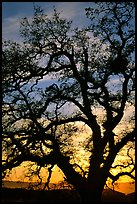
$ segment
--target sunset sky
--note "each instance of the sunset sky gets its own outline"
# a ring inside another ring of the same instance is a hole
[[[19,35],[19,30],[20,22],[21,18],[26,17],[31,18],[33,14],[33,2],[2,2],[2,38],[8,40],[13,40],[17,42],[21,42],[21,38]],[[55,6],[57,10],[57,11],[61,12],[61,16],[73,21],[73,26],[75,27],[76,26],[81,27],[89,25],[90,21],[90,20],[86,18],[85,12],[85,8],[88,7],[94,6],[94,2],[35,2],[35,5],[40,5],[47,15],[51,15],[53,11],[53,7]],[[21,167],[17,169],[13,169],[11,177],[6,179],[18,180],[22,180],[23,181],[24,179],[23,174],[24,176],[25,167],[21,168],[25,163],[23,163]],[[57,168],[55,167],[56,170],[53,175],[51,182],[56,182],[60,181],[63,177],[63,173]],[[129,117],[132,113],[134,111],[132,107],[128,107],[128,111],[126,116],[124,117]],[[119,129],[116,130],[117,132],[121,130],[119,125]],[[98,110],[98,113],[101,113],[102,110]],[[46,172],[43,172],[43,175],[46,175]],[[123,181],[128,181],[127,178]],[[124,125],[127,125],[128,128],[128,124],[125,123]],[[50,81],[46,83],[50,83]],[[122,128],[122,124],[120,124]]]

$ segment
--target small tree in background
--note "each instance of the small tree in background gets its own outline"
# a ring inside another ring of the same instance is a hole
[[[86,9],[87,17],[91,20],[91,24],[88,28],[78,29],[80,28],[71,29],[71,22],[62,18],[55,8],[51,18],[44,14],[43,10],[38,7],[34,7],[34,16],[31,22],[26,18],[23,18],[21,22],[20,33],[24,40],[21,44],[15,42],[7,41],[3,41],[2,60],[2,93],[3,97],[2,106],[2,123],[3,127],[2,146],[3,150],[2,171],[5,176],[7,169],[11,170],[25,161],[30,161],[37,165],[37,175],[39,176],[42,168],[47,166],[49,171],[48,184],[52,173],[52,168],[56,165],[61,169],[65,176],[68,183],[72,184],[78,191],[83,201],[100,201],[102,192],[106,183],[109,178],[114,182],[121,176],[126,175],[134,179],[134,142],[135,138],[134,119],[134,111],[128,112],[129,108],[134,110],[135,81],[134,42],[135,33],[134,24],[134,4],[131,2],[111,2],[99,2],[96,7]],[[83,148],[84,154],[83,161],[78,159],[78,148]],[[88,130],[88,134],[83,136],[83,138],[80,142],[80,136],[83,126]],[[117,169],[114,174],[113,168]],[[125,155],[120,157],[121,154]]]

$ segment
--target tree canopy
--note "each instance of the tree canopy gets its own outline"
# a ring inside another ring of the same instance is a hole
[[[32,19],[23,18],[20,25],[20,34],[23,40],[19,43],[10,41],[4,41],[2,47],[2,124],[3,128],[2,141],[3,154],[2,165],[2,171],[5,175],[7,170],[18,166],[24,161],[30,161],[35,163],[39,168],[38,174],[42,167],[49,167],[49,180],[50,178],[52,169],[55,164],[62,170],[68,182],[76,188],[84,199],[88,200],[91,191],[96,201],[95,194],[99,197],[109,177],[114,183],[121,175],[126,175],[134,179],[134,151],[135,129],[134,121],[135,77],[135,39],[134,16],[134,3],[130,2],[99,2],[94,8],[85,8],[86,14],[90,21],[90,25],[81,29],[77,27],[73,29],[71,27],[72,22],[66,19],[62,18],[55,8],[52,17],[48,17],[40,7],[34,7],[34,15]],[[81,162],[77,159],[78,148],[82,148],[85,153],[86,166],[81,166]],[[80,142],[80,135],[83,132],[83,136]],[[115,175],[113,171],[114,167],[117,170]],[[84,130],[88,130],[88,134],[84,134]],[[126,157],[118,156],[123,153]]]

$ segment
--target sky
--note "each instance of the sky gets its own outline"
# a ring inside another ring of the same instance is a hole
[[[19,43],[23,40],[19,34],[20,24],[21,19],[25,17],[29,18],[30,20],[33,16],[34,12],[34,6],[38,5],[45,11],[43,12],[49,16],[53,15],[53,11],[54,7],[58,10],[57,11],[61,13],[61,17],[65,18],[69,20],[72,20],[72,27],[79,27],[79,28],[88,26],[92,22],[86,17],[86,13],[85,8],[89,7],[94,6],[94,2],[33,2],[2,2],[2,39],[5,40],[12,40]],[[44,89],[48,86],[57,81],[56,76],[55,77],[55,81],[51,80],[51,76],[47,76],[45,77],[39,81],[38,86],[39,88],[43,88]],[[74,107],[71,106],[71,109],[69,108],[71,114],[74,110]],[[66,115],[68,112],[68,107],[64,109],[66,110]]]
[[[20,20],[24,17],[32,18],[34,10],[34,6],[33,2],[2,2],[2,38],[4,39],[8,39],[13,40],[17,42],[21,42],[21,38],[19,34]],[[44,8],[45,13],[50,16],[53,12],[53,9],[54,5],[57,10],[57,11],[61,12],[61,16],[73,21],[73,22],[72,26],[76,26],[81,27],[89,25],[92,22],[86,17],[85,12],[85,8],[90,7],[94,7],[94,3],[92,2],[35,2],[35,5],[39,5],[43,10]],[[52,83],[52,82],[51,78],[47,76],[48,77],[43,78],[41,82],[39,82],[39,86],[43,87],[44,89],[46,85],[47,86]],[[114,84],[116,80],[116,84],[117,83],[117,79],[112,78],[114,79],[110,81]]]
[[[33,2],[2,2],[2,38],[8,40],[13,40],[20,43],[21,39],[19,33],[20,20],[24,17],[32,18],[33,14],[33,9],[34,7]],[[76,26],[81,27],[86,26],[90,24],[90,20],[86,18],[85,12],[85,8],[94,6],[94,2],[35,2],[35,5],[39,5],[44,10],[47,15],[51,15],[53,11],[53,9],[54,5],[57,10],[57,11],[61,12],[61,16],[73,21],[73,26]],[[131,110],[128,112],[131,113]]]
[[[2,38],[6,40],[12,40],[18,42],[22,41],[21,40],[19,33],[20,21],[23,17],[31,18],[33,15],[34,11],[34,7],[33,2],[2,2]],[[90,20],[86,18],[85,12],[85,8],[93,5],[93,3],[91,2],[35,2],[35,5],[39,5],[43,9],[44,9],[45,12],[49,17],[53,12],[54,5],[57,10],[57,11],[61,12],[61,16],[68,19],[73,21],[72,25],[73,27],[77,26],[80,27],[87,26],[90,21]],[[19,180],[22,178],[20,177],[23,173],[23,168],[22,167],[17,170],[18,171],[14,170],[12,172],[11,179],[15,180]],[[56,178],[58,182],[62,177],[58,172],[57,170],[56,172],[56,176],[53,176],[54,178],[52,182],[56,182]],[[50,84],[50,80],[45,80],[49,82]]]
[[[12,40],[17,42],[21,42],[23,40],[19,34],[20,24],[21,19],[25,17],[29,18],[30,20],[33,16],[34,12],[34,6],[38,5],[45,11],[43,12],[49,16],[53,13],[54,6],[57,10],[57,11],[61,13],[61,17],[66,18],[69,20],[72,20],[72,27],[74,27],[78,26],[79,28],[82,27],[89,25],[91,21],[86,17],[86,15],[85,8],[93,6],[95,4],[92,2],[34,2],[36,3],[30,2],[2,2],[2,39],[5,40]],[[53,83],[53,78],[52,81],[50,76],[46,76],[40,81],[39,82],[38,86],[45,89],[46,86],[48,86]],[[72,110],[73,112],[73,107]]]
[[[2,38],[6,39],[17,40],[15,41],[20,41],[19,32],[20,19],[24,17],[31,17],[33,14],[33,9],[34,7],[33,2],[2,2]],[[39,5],[44,10],[46,14],[51,15],[53,11],[53,9],[54,5],[57,10],[57,11],[61,12],[61,16],[73,21],[73,26],[83,27],[90,23],[90,20],[86,18],[85,12],[85,8],[91,6],[93,6],[93,2],[35,2],[35,5]]]

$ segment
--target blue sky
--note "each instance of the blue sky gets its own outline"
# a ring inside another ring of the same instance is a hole
[[[20,19],[24,17],[30,17],[30,19],[33,15],[33,2],[2,2],[2,37],[5,39],[9,39],[17,41],[20,41],[19,32]],[[35,2],[36,5],[40,5],[43,10],[44,8],[45,13],[49,15],[53,12],[53,6],[55,6],[58,11],[61,12],[61,15],[66,18],[70,20],[73,20],[73,26],[84,27],[91,21],[87,19],[85,13],[85,8],[91,6],[93,6],[93,2]]]
[[[33,2],[2,2],[2,38],[8,40],[12,40],[18,42],[22,40],[19,34],[20,22],[20,20],[24,17],[32,18],[33,16],[34,10],[34,6]],[[35,5],[39,5],[43,9],[44,9],[45,14],[49,15],[50,16],[53,12],[54,5],[57,10],[57,11],[61,12],[61,16],[68,19],[73,21],[73,26],[75,27],[76,26],[80,27],[87,26],[90,22],[90,20],[86,17],[85,13],[85,8],[91,6],[93,6],[93,2],[35,2]],[[46,80],[42,80],[41,85],[42,87],[45,86],[45,81],[47,85],[51,84],[51,80],[47,78]]]
[[[17,41],[17,42],[21,40],[21,39],[19,35],[19,30],[20,22],[21,18],[26,17],[31,18],[33,15],[34,10],[33,3],[34,2],[2,2],[2,38]],[[70,20],[73,20],[73,26],[76,26],[81,27],[86,26],[92,22],[90,20],[86,18],[85,12],[85,8],[88,7],[93,7],[95,3],[91,2],[35,2],[35,5],[39,5],[44,10],[47,15],[51,15],[53,12],[53,6],[55,6],[57,10],[57,11],[61,12],[61,15],[66,18]],[[41,87],[45,87],[45,85],[49,85],[51,83],[51,79],[47,77],[47,78],[42,80],[40,85]],[[113,83],[116,80],[114,79]]]
[[[20,21],[23,17],[27,17],[29,18],[33,17],[34,9],[34,7],[33,2],[3,2],[2,5],[2,38],[8,40],[12,40],[17,42],[21,42],[21,38],[19,34]],[[83,27],[88,25],[89,23],[90,25],[90,20],[86,17],[85,13],[85,8],[93,5],[93,2],[35,2],[35,5],[39,5],[43,9],[44,9],[45,14],[49,15],[50,16],[53,12],[54,5],[57,10],[57,11],[61,12],[61,16],[68,19],[73,21],[73,26]],[[55,81],[56,80],[51,80],[51,77],[47,77],[45,78],[39,82],[38,86],[44,88]]]

